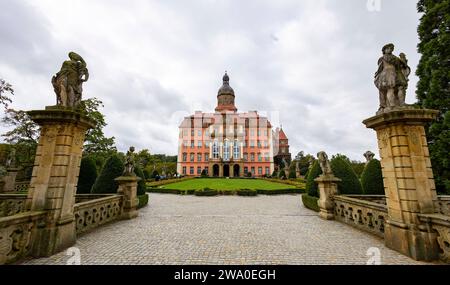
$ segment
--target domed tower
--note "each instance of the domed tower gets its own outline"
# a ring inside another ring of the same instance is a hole
[[[218,104],[215,110],[217,112],[226,112],[228,111],[237,112],[237,108],[235,106],[235,99],[234,90],[230,87],[229,82],[229,77],[225,71],[225,75],[223,77],[223,84],[221,88],[219,89],[217,99],[218,97]]]

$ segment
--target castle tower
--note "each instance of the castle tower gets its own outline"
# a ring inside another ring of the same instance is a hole
[[[237,112],[237,108],[235,106],[235,97],[234,90],[230,87],[229,82],[229,77],[226,72],[223,78],[223,84],[221,88],[219,89],[217,99],[218,97],[218,104],[216,108],[215,109],[216,112],[225,112],[229,111],[233,112]]]

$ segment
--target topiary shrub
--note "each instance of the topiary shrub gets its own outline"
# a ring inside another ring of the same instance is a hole
[[[336,177],[342,180],[341,182],[338,182],[338,194],[363,194],[361,184],[357,176],[351,166],[343,157],[337,156],[331,160],[330,164],[333,172]]]
[[[203,169],[201,173],[201,177],[204,178],[205,178],[209,177],[207,172],[206,169]]]
[[[151,174],[148,169],[144,169],[143,172],[144,176],[146,180],[151,178]]]
[[[314,211],[319,212],[320,210],[318,203],[319,198],[311,196],[307,194],[303,194],[302,196],[302,200],[303,204],[305,207]]]
[[[155,178],[159,176],[159,174],[157,170],[154,170],[151,175],[151,178]]]
[[[294,169],[291,168],[289,172],[289,179],[295,179],[297,178],[296,173],[295,167]]]
[[[138,166],[136,166],[134,170],[135,174],[142,179],[138,182],[137,191],[137,195],[140,196],[145,194],[146,192],[146,184],[144,174],[140,167]]]
[[[138,196],[139,204],[138,202],[138,207],[137,207],[138,209],[142,208],[147,205],[149,200],[149,196],[147,194],[143,194],[143,195]]]
[[[382,170],[381,165],[379,160],[373,158],[366,166],[361,176],[361,183],[364,195],[385,195],[385,193],[382,174]]]
[[[237,195],[240,196],[257,196],[257,190],[249,189],[240,189],[238,190],[237,191]]]
[[[278,174],[277,170],[274,170],[272,174],[272,178],[277,178]]]
[[[195,191],[194,195],[197,196],[216,196],[218,195],[218,191],[213,189],[207,188],[203,188],[205,189],[200,189]]]
[[[315,197],[319,197],[318,185],[317,184],[314,180],[319,177],[322,173],[320,166],[318,161],[315,161],[309,171],[306,181],[306,191],[309,196]]]
[[[96,180],[97,176],[97,169],[95,161],[90,157],[83,157],[80,164],[80,169],[77,187],[77,194],[90,194],[91,192],[92,187],[94,184]]]
[[[124,166],[122,161],[117,154],[115,154],[108,158],[104,165],[100,174],[97,178],[92,188],[92,193],[106,194],[111,193],[117,193],[118,185],[114,179],[122,175],[124,170]]]

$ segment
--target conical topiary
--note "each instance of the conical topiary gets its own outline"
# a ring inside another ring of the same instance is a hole
[[[124,165],[122,161],[116,153],[106,160],[101,172],[92,188],[92,193],[98,193],[102,194],[113,193],[117,193],[118,185],[114,179],[121,176],[124,170]]]
[[[83,157],[80,164],[80,169],[77,187],[77,194],[87,194],[91,193],[91,189],[95,182],[97,177],[97,170],[95,161],[90,157]]]
[[[136,166],[134,170],[135,174],[142,179],[138,182],[137,191],[137,196],[140,196],[145,194],[146,192],[146,186],[144,174],[140,167],[138,166]]]
[[[317,184],[314,180],[319,177],[322,173],[322,171],[318,162],[319,161],[315,161],[310,169],[308,173],[306,184],[306,191],[309,196],[318,197],[319,197],[318,185]]]
[[[349,163],[344,159],[340,157],[337,157],[332,159],[330,163],[332,170],[334,174],[337,178],[341,179],[341,182],[338,182],[338,194],[362,194],[362,189],[361,184],[357,176]]]
[[[385,195],[381,165],[379,160],[373,159],[365,167],[361,177],[361,182],[364,195]]]

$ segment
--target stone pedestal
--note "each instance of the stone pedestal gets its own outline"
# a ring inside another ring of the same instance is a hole
[[[333,197],[338,194],[337,187],[337,183],[341,181],[340,179],[332,175],[322,175],[317,178],[314,181],[318,183],[319,192],[320,194],[320,198],[318,202],[318,205],[320,209],[319,215],[322,219],[329,220],[334,220],[334,204]]]
[[[74,204],[83,144],[85,136],[87,130],[96,124],[90,119],[71,109],[52,106],[42,110],[28,112],[32,120],[41,126],[41,130],[30,186],[26,203],[26,209],[32,211],[47,211],[46,223],[40,226],[32,246],[32,255],[37,256],[49,256],[74,244],[76,240],[76,235],[74,217]]]
[[[438,256],[438,248],[435,234],[430,232],[420,223],[418,214],[431,214],[435,213],[434,204],[437,198],[425,132],[424,124],[436,118],[438,111],[421,109],[402,108],[389,111],[368,119],[363,122],[368,128],[374,129],[377,133],[378,143],[381,160],[383,179],[386,194],[388,211],[388,217],[385,228],[385,242],[387,247],[396,250],[417,260],[435,260]]]
[[[11,168],[7,169],[7,175],[3,178],[4,184],[2,193],[3,192],[5,192],[5,193],[9,192],[13,192],[15,191],[15,187],[16,177],[19,170],[19,168]]]
[[[137,197],[137,185],[141,178],[136,176],[122,176],[115,179],[119,184],[118,193],[124,196],[122,208],[122,212],[121,219],[131,219],[137,217],[138,213],[137,208],[139,201]]]

